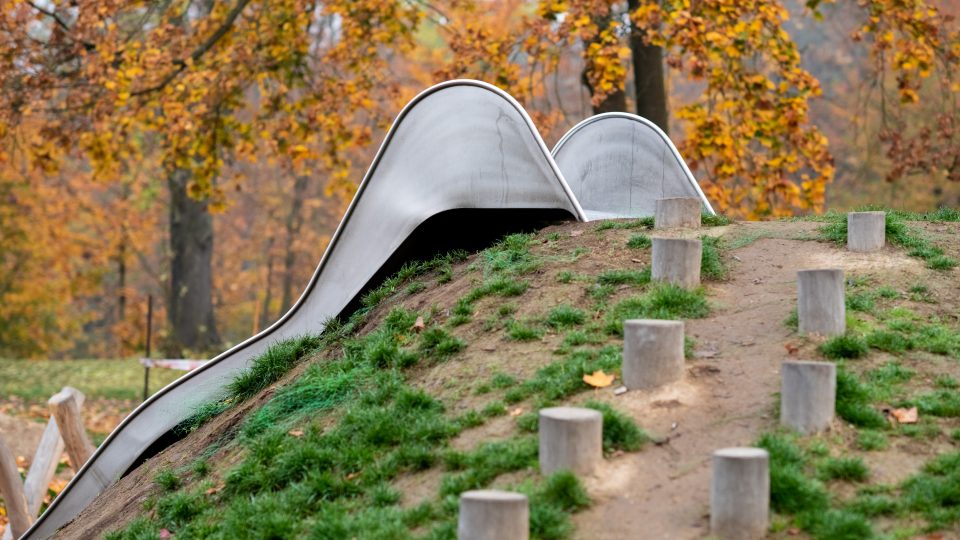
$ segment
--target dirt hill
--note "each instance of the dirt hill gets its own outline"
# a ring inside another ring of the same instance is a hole
[[[165,530],[177,537],[447,538],[455,536],[457,494],[486,485],[529,493],[533,534],[542,538],[702,538],[708,534],[710,452],[721,447],[761,444],[772,452],[772,537],[864,538],[874,534],[906,539],[937,531],[945,537],[960,537],[960,272],[951,263],[960,257],[960,224],[950,212],[934,216],[954,221],[891,221],[888,247],[878,253],[858,254],[843,250],[843,219],[730,224],[718,219],[702,230],[668,233],[704,237],[704,288],[693,293],[649,283],[649,224],[646,220],[558,224],[528,235],[514,235],[478,254],[456,253],[407,267],[367,296],[364,309],[344,324],[333,324],[325,334],[277,346],[232,384],[230,396],[205,408],[181,430],[188,435],[117,483],[61,532],[65,537],[159,537]],[[678,318],[686,320],[689,355],[685,380],[655,390],[614,393],[620,383],[594,390],[581,377],[596,370],[618,374],[624,318]],[[543,480],[536,471],[536,410],[559,403],[584,405],[604,410],[605,461],[595,474],[578,480],[562,474]],[[825,355],[838,362],[838,417],[827,434],[800,438],[778,428],[779,363],[787,359],[824,360]],[[848,335],[825,342],[796,334],[796,270],[820,267],[841,267],[847,272]],[[888,411],[917,406],[918,423],[896,424]]]

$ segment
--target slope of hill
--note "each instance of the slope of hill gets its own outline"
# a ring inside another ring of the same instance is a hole
[[[231,385],[231,395],[202,409],[182,430],[187,436],[124,477],[60,533],[67,537],[157,538],[164,530],[178,537],[448,538],[455,536],[458,493],[487,485],[530,493],[532,533],[539,538],[699,538],[708,534],[709,457],[720,447],[761,444],[772,452],[773,537],[864,538],[875,532],[902,539],[936,530],[960,535],[960,281],[950,259],[960,258],[960,225],[949,211],[935,217],[953,219],[892,224],[892,245],[874,254],[852,254],[825,238],[843,239],[838,220],[727,224],[667,234],[704,236],[703,289],[691,292],[649,283],[649,224],[646,220],[556,224],[533,234],[516,234],[477,254],[456,253],[408,266],[365,298],[365,307],[344,324],[331,324],[323,336],[308,336],[276,346]],[[684,380],[655,390],[613,393],[618,384],[594,390],[581,377],[597,370],[618,374],[624,318],[678,318],[687,320],[689,362]],[[604,411],[605,461],[595,474],[579,479],[562,473],[544,479],[537,473],[536,410],[560,403],[583,405]],[[822,359],[825,354],[839,361],[838,418],[826,434],[800,438],[777,428],[779,365],[785,359]],[[796,302],[796,269],[841,266],[847,273],[849,335],[826,342],[798,335],[790,322]],[[917,424],[895,424],[884,411],[913,405],[920,410]]]

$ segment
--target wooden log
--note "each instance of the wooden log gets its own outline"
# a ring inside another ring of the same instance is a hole
[[[55,418],[51,416],[45,429],[24,482],[24,488],[29,510],[32,516],[36,516],[54,476],[65,446]],[[73,394],[79,408],[81,411],[85,400],[83,392],[71,387],[64,387],[61,391],[69,392]]]
[[[684,346],[684,321],[676,321],[641,319],[623,321],[624,335],[624,342],[622,366],[623,383],[629,389],[646,389],[658,387],[681,379],[685,369]]]
[[[28,512],[27,503],[24,494],[20,476],[17,467],[15,457],[2,439],[0,439],[0,493],[3,497],[9,522],[8,527],[14,537],[20,537],[30,526],[32,522],[31,516]]]
[[[812,269],[798,271],[798,329],[801,334],[813,333],[825,336],[834,336],[844,334],[846,330],[845,301],[845,285],[843,269]]]
[[[73,469],[77,473],[93,453],[95,449],[87,437],[84,426],[79,404],[76,397],[77,390],[68,387],[51,397],[48,404],[56,421]]]
[[[566,469],[578,474],[590,474],[602,460],[602,413],[592,409],[572,407],[554,407],[541,409],[539,413],[539,461],[541,474],[547,476],[558,470]]]
[[[700,285],[700,281],[702,250],[702,241],[697,239],[667,238],[656,237],[652,238],[652,256],[651,277],[652,281],[663,281],[674,284],[680,287],[690,289]]]
[[[829,427],[834,417],[836,397],[836,365],[829,362],[789,361],[783,363],[781,367],[782,380],[781,389],[781,424],[806,435],[822,431]]]
[[[683,227],[688,228],[700,228],[702,204],[699,198],[681,198],[671,198],[657,199],[655,203],[655,213],[654,228],[658,229],[675,228]]]
[[[493,490],[465,491],[460,497],[457,536],[458,540],[527,540],[529,536],[529,506],[528,499],[524,494]]]
[[[872,212],[854,212],[848,213],[848,240],[847,244],[848,250],[856,252],[870,252],[882,249],[885,245],[886,213],[882,211]]]
[[[710,535],[726,540],[753,540],[765,538],[769,522],[770,479],[769,472],[769,456],[766,450],[755,448],[727,448],[713,452],[713,473],[711,485]]]

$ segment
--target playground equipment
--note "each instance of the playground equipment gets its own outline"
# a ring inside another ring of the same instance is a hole
[[[693,197],[700,199],[704,211],[711,214],[715,212],[673,143],[661,129],[647,119],[629,113],[611,112],[587,118],[569,130],[554,147],[552,155],[577,199],[583,207],[589,220],[612,218],[623,218],[654,215],[656,200],[667,198]]]
[[[101,445],[23,538],[47,538],[76,516],[100,494],[122,476],[175,440],[171,430],[205,403],[222,398],[225,385],[273,343],[299,335],[321,332],[329,319],[355,310],[363,293],[399,268],[403,262],[456,248],[479,248],[508,232],[529,229],[560,219],[583,221],[601,217],[635,217],[654,214],[654,199],[666,196],[699,196],[707,212],[714,213],[669,138],[647,121],[633,115],[600,115],[575,126],[553,151],[577,179],[577,192],[571,189],[526,112],[511,96],[491,85],[477,81],[457,80],[439,84],[420,93],[402,110],[384,140],[309,283],[295,305],[276,323],[163,388],[129,415]],[[622,190],[624,170],[631,175],[626,195]],[[589,212],[583,210],[576,193],[590,201]],[[601,191],[617,191],[613,197],[601,197]],[[604,136],[591,142],[597,129]]]

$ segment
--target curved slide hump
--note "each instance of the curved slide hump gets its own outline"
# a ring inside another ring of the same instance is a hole
[[[533,216],[585,220],[584,214],[526,112],[511,96],[483,82],[459,80],[439,84],[419,94],[402,110],[382,144],[307,287],[297,303],[274,325],[165,387],[129,415],[106,440],[24,537],[47,538],[78,514],[152,449],[162,445],[161,438],[204,403],[223,397],[225,385],[270,345],[283,339],[322,331],[325,321],[344,312],[374,279],[384,274],[392,256],[410,247],[417,230],[434,218],[442,223],[447,239],[473,235],[501,224],[503,215],[520,222]],[[485,219],[483,224],[450,218],[451,214]],[[470,210],[500,210],[500,214],[480,214]]]
[[[581,122],[569,130],[553,149],[552,155],[590,220],[598,219],[653,216],[656,199],[672,197],[698,197],[707,213],[714,214],[712,207],[673,143],[661,129],[647,119],[628,113],[613,112],[593,116]],[[630,186],[625,185],[627,178]]]

